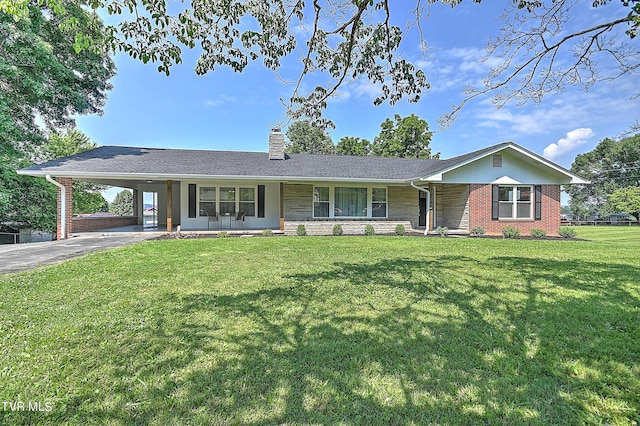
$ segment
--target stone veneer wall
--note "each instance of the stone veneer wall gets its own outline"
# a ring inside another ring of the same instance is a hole
[[[364,234],[364,229],[367,224],[371,224],[374,228],[375,232],[379,234],[393,234],[397,225],[402,224],[408,232],[417,226],[419,210],[418,205],[418,192],[412,187],[388,187],[388,218],[376,220],[372,219],[349,219],[345,218],[323,219],[314,219],[312,210],[313,198],[313,184],[283,184],[283,193],[285,226],[284,230],[286,235],[295,235],[298,225],[303,224],[309,235],[331,235],[335,224],[341,224],[345,234]]]
[[[445,185],[438,185],[435,187],[436,191],[436,222],[434,225],[434,229],[439,226],[446,227],[450,229],[469,230],[469,185],[465,184],[447,184]]]
[[[483,226],[486,230],[488,235],[501,235],[503,226],[513,226],[520,230],[521,234],[524,236],[530,235],[532,229],[537,228],[543,229],[550,236],[557,236],[559,231],[561,210],[560,203],[560,185],[542,185],[542,202],[541,204],[542,220],[492,220],[492,184],[471,184],[469,197],[471,210],[470,219],[470,226]]]

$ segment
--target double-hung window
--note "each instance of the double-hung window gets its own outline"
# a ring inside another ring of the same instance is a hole
[[[236,187],[220,187],[220,215],[234,215],[236,212]]]
[[[330,187],[315,187],[313,192],[314,206],[313,205],[314,213],[314,217],[319,218],[326,218],[330,217],[329,211],[330,207]]]
[[[256,199],[255,188],[239,188],[239,211],[244,212],[246,216],[255,216],[255,203]]]
[[[199,216],[216,216],[216,187],[200,187],[199,210]]]
[[[501,219],[533,219],[533,190],[531,186],[500,186],[498,190],[499,215],[497,216]]]

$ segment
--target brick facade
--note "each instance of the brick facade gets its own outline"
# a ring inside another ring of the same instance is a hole
[[[114,217],[77,217],[72,219],[72,229],[73,233],[88,232],[104,229],[138,225],[138,220],[137,216],[116,216]]]
[[[470,228],[477,226],[484,226],[488,235],[502,235],[502,228],[510,225],[520,230],[521,234],[524,236],[530,235],[532,229],[538,228],[544,230],[549,236],[557,236],[559,231],[561,210],[560,201],[560,185],[542,185],[542,197],[541,210],[542,216],[541,220],[492,220],[492,184],[471,184],[469,194],[469,224]]]

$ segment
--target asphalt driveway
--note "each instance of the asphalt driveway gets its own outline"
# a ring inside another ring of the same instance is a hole
[[[137,235],[83,236],[73,237],[66,240],[46,242],[19,244],[6,244],[0,245],[0,274],[5,274],[19,272],[56,263],[97,251],[119,247],[145,240],[154,237],[151,235]]]

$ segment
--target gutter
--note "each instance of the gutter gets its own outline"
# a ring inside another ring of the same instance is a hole
[[[431,194],[429,190],[425,188],[416,186],[414,182],[412,181],[411,180],[410,184],[412,187],[427,194],[426,223],[425,228],[424,235],[428,235],[429,229],[430,217],[430,213],[429,209],[431,202],[430,197],[431,199]]]
[[[66,239],[66,188],[61,184],[53,179],[48,173],[45,177],[47,181],[51,183],[57,187],[61,190],[61,229],[61,235],[58,236],[58,239],[62,240]]]

